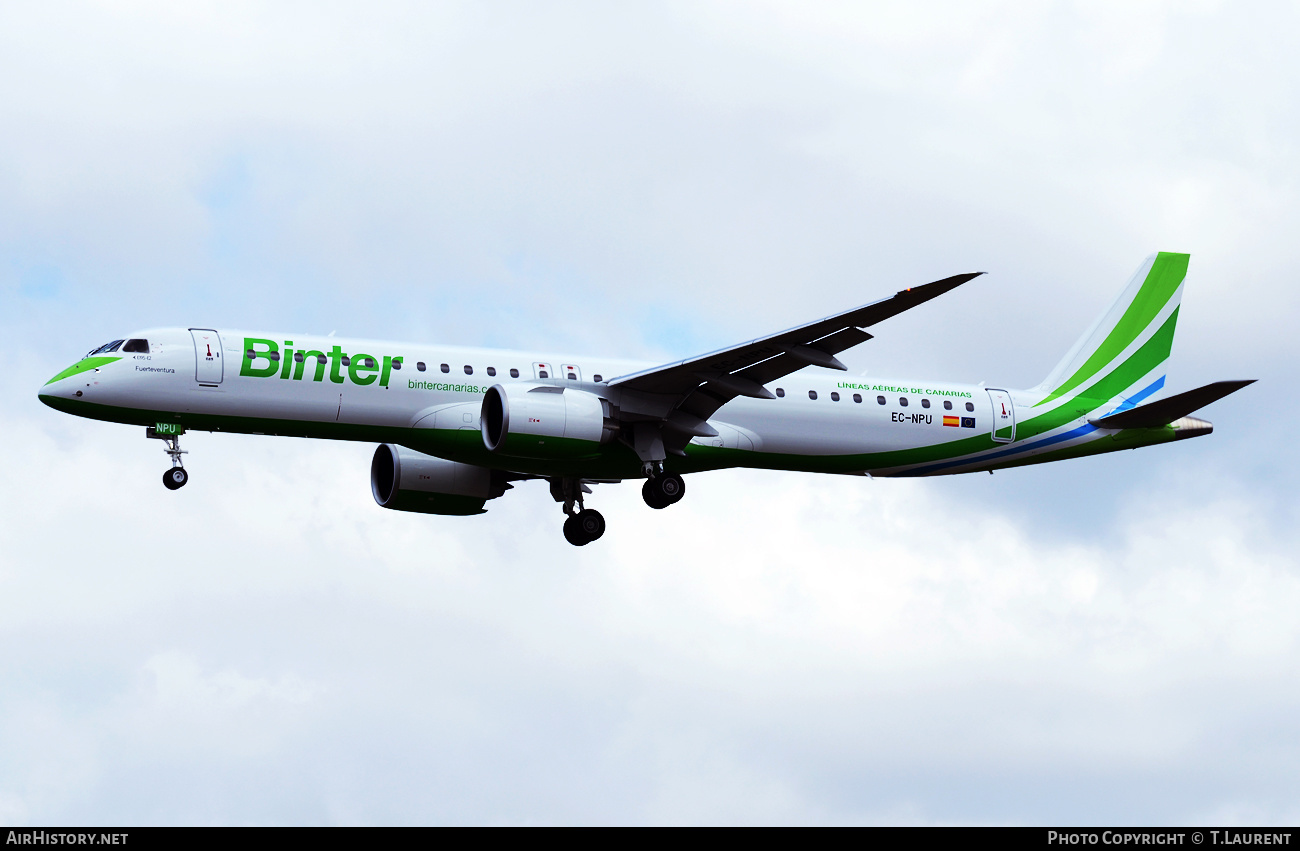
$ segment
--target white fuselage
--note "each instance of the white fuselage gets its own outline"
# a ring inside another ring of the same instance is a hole
[[[566,465],[493,459],[476,438],[483,395],[491,385],[517,382],[558,384],[618,400],[620,391],[608,381],[644,368],[646,364],[601,358],[321,337],[270,335],[233,330],[155,329],[133,335],[148,342],[148,352],[114,353],[121,359],[58,381],[41,392],[83,402],[74,413],[139,424],[179,421],[187,428],[396,442],[456,460],[546,474]],[[754,466],[832,472],[885,472],[910,465],[890,463],[898,453],[980,437],[992,442],[995,422],[1001,423],[998,443],[1015,449],[1015,411],[1033,404],[1028,393],[943,382],[919,382],[848,376],[819,368],[805,369],[771,384],[777,399],[736,398],[720,408],[708,422],[719,434],[691,439],[682,471],[732,466]],[[610,458],[599,473],[636,475],[631,455],[623,466]],[[944,473],[980,468],[977,464],[945,465]]]

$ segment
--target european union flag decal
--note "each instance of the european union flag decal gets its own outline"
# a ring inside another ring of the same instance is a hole
[[[976,427],[976,421],[974,417],[961,417],[961,427],[966,428],[972,428],[972,429]]]

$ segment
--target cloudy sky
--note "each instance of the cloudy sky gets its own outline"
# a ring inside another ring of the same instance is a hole
[[[0,823],[1293,823],[1300,819],[1300,501],[1294,492],[1300,154],[1299,12],[1283,3],[309,3],[41,2],[0,7]],[[1205,411],[1217,433],[1177,445],[984,476],[894,482],[741,471],[692,476],[687,501],[662,513],[646,509],[635,486],[599,486],[594,499],[611,526],[598,545],[569,547],[544,485],[525,483],[473,519],[408,516],[377,508],[366,485],[371,446],[200,433],[186,436],[191,485],[171,494],[158,483],[167,458],[136,428],[71,419],[37,403],[38,386],[94,345],[152,325],[231,326],[669,360],[732,343],[961,271],[991,274],[886,325],[844,360],[865,374],[1033,386],[1154,250],[1192,253],[1169,389],[1238,377],[1262,381]]]

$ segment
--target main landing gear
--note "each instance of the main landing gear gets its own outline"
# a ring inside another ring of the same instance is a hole
[[[553,499],[563,504],[563,510],[567,516],[563,526],[563,533],[566,540],[575,546],[583,546],[600,538],[605,532],[606,524],[602,514],[594,509],[586,509],[583,505],[583,495],[592,491],[577,478],[557,478],[550,481]]]
[[[563,526],[563,534],[567,541],[576,546],[583,546],[600,538],[604,533],[606,525],[602,514],[594,509],[584,509],[567,517]]]
[[[154,427],[147,427],[146,434],[147,438],[163,440],[165,444],[164,451],[170,458],[173,466],[163,474],[162,480],[165,487],[170,490],[176,490],[188,483],[188,473],[184,468],[180,456],[189,452],[179,449],[179,437],[183,430],[173,434],[159,434]]]
[[[566,518],[563,527],[564,538],[575,546],[583,546],[600,538],[605,533],[606,525],[604,517],[595,509],[586,509],[583,503],[584,494],[592,492],[582,479],[571,477],[549,479],[552,497],[562,504]],[[662,509],[681,500],[685,492],[684,480],[679,474],[665,472],[661,466],[652,468],[651,476],[644,483],[642,493],[645,501],[651,508]]]
[[[685,489],[684,479],[678,474],[661,472],[645,480],[642,490],[643,500],[653,509],[663,509],[679,501],[684,497]]]

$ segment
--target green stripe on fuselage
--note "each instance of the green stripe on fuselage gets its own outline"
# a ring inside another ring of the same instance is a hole
[[[1122,364],[1066,403],[1017,424],[1017,440],[1011,447],[1071,423],[1110,403],[1168,357],[1180,308],[1176,308],[1157,332]],[[963,439],[909,449],[851,455],[823,456],[789,456],[755,452],[753,461],[747,461],[744,465],[779,469],[797,469],[818,472],[848,472],[895,469],[954,459],[988,450],[1008,448],[1008,444],[994,442],[987,433]],[[1015,462],[1009,459],[992,466],[1007,466]]]
[[[418,452],[486,467],[543,475],[580,475],[595,478],[635,478],[640,476],[640,462],[630,448],[619,442],[600,445],[598,457],[579,458],[527,459],[504,457],[488,451],[478,429],[435,429],[355,424],[345,422],[297,420],[127,408],[52,395],[41,395],[41,401],[59,411],[91,419],[149,427],[160,421],[182,425],[189,431],[207,431],[398,444]],[[737,465],[721,463],[712,465],[709,469]]]

